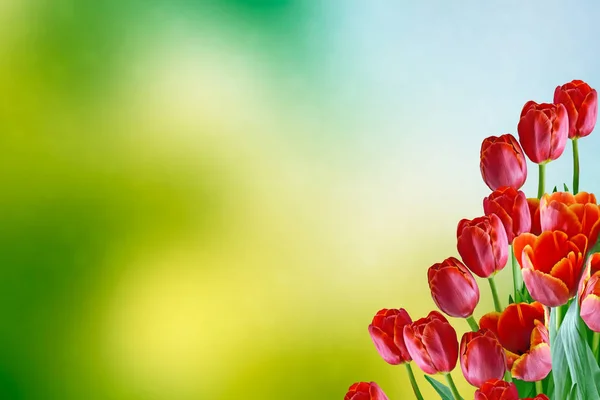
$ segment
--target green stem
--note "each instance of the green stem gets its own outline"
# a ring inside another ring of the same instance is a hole
[[[545,163],[541,163],[540,165],[539,163],[539,171],[538,192],[538,199],[542,199],[541,198],[545,192],[545,169],[546,165]]]
[[[596,360],[597,362],[599,357],[600,343],[600,333],[598,332],[594,332],[593,335],[592,350]]]
[[[466,319],[469,324],[470,328],[475,332],[477,332],[479,329],[478,323],[476,321],[473,317],[472,315],[466,318]]]
[[[536,392],[536,394],[543,394],[543,382],[540,380],[535,382]]]
[[[513,280],[514,296],[513,300],[518,303],[518,292],[519,294],[521,289],[522,283],[522,277],[520,267],[517,262],[516,257],[514,251],[514,246],[509,246],[511,247],[510,252],[511,253],[512,269]]]
[[[502,312],[502,309],[499,298],[496,285],[494,280],[494,276],[489,276],[488,280],[492,294],[495,308],[497,312]]]
[[[580,175],[579,159],[578,142],[577,138],[576,138],[572,140],[573,152],[573,186],[572,191],[573,189],[573,194],[577,194],[579,189],[579,173]]]
[[[564,317],[564,311],[562,306],[558,306],[551,309],[553,310],[551,311],[556,313],[556,332],[558,333],[560,326]]]
[[[512,379],[512,375],[510,370],[508,370],[505,372],[504,379],[505,381],[510,383],[510,382],[514,381]]]
[[[455,400],[460,400],[462,399],[454,382],[452,378],[450,373],[446,373],[448,374],[445,374],[448,385],[450,388],[452,392],[453,396]]]
[[[416,398],[419,400],[424,400],[417,383],[411,366],[409,362],[408,361],[405,365],[410,381],[412,388]]]

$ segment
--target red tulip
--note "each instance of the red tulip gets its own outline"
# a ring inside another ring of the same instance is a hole
[[[525,398],[522,400],[549,400],[549,398],[544,394],[539,394],[533,398]]]
[[[507,368],[507,362],[505,353],[503,348],[496,336],[492,331],[486,329],[482,329],[477,332],[468,332],[463,335],[460,345],[460,363],[463,374],[466,380],[473,386],[480,387],[487,381],[491,379],[502,379]]]
[[[559,158],[563,153],[569,133],[569,123],[567,111],[564,105],[560,104],[537,103],[533,101],[529,101],[525,105],[522,111],[518,127],[519,140],[525,153],[532,162],[539,164],[545,163]]]
[[[518,390],[515,384],[511,382],[512,383],[497,379],[493,379],[484,383],[475,393],[474,400],[519,400]]]
[[[595,253],[589,257],[585,276],[582,280],[579,298],[580,310],[580,316],[592,331],[596,332],[600,332],[600,253]]]
[[[497,215],[491,214],[492,215],[476,218],[472,220],[463,219],[458,223],[457,234],[458,239],[457,244],[458,251],[461,256],[464,263],[474,274],[482,278],[488,278],[505,267],[508,258],[507,235],[501,220]]]
[[[527,201],[530,212],[531,220],[531,226],[530,233],[536,235],[540,235],[542,231],[541,229],[540,212],[539,208],[540,206],[540,200],[536,198],[527,198]]]
[[[480,154],[480,168],[483,179],[486,184],[492,191],[504,186],[512,187],[517,190],[521,188],[526,181],[527,173],[527,169],[526,160],[520,145],[513,135],[509,134],[505,134],[498,137],[492,136],[485,139],[482,143]]]
[[[400,309],[382,309],[376,314],[368,328],[371,337],[378,352],[385,361],[390,364],[395,365],[411,361],[411,357],[406,348],[403,335],[404,326],[413,322],[405,309]]]
[[[545,231],[539,236],[527,233],[518,236],[514,242],[514,249],[516,258],[522,269],[523,280],[532,298],[549,307],[554,307],[566,304],[569,299],[575,296],[582,273],[584,260],[587,244],[587,239],[582,233],[570,238],[566,233],[559,231]]]
[[[494,312],[484,315],[480,321],[480,329],[488,329],[495,333],[505,350],[507,358],[507,365],[513,377],[519,379],[530,382],[544,379],[552,369],[548,330],[545,325],[545,312],[541,303],[535,302],[531,304],[523,303],[512,303],[501,313]]]
[[[359,382],[352,385],[345,396],[343,400],[389,400],[388,398],[379,386],[374,382]]]
[[[511,244],[514,238],[524,232],[530,232],[532,220],[528,203],[524,193],[511,187],[503,187],[496,190],[483,200],[483,205],[484,211],[487,216],[494,214],[498,216],[502,222],[507,235],[508,243]]]
[[[452,371],[456,365],[458,354],[458,342],[456,332],[443,315],[436,311],[431,311],[427,317],[419,319],[411,324],[404,327],[404,338],[408,351],[412,358],[422,371],[428,374],[445,373]]]
[[[600,208],[597,204],[595,195],[585,192],[581,192],[575,195],[568,192],[558,192],[551,194],[545,194],[540,201],[540,215],[541,227],[543,231],[550,230],[559,230],[565,232],[570,237],[574,236],[580,233],[584,234],[588,239],[588,244],[590,248],[594,246],[597,240],[600,230]]]
[[[441,263],[435,264],[428,269],[428,280],[433,300],[439,309],[452,317],[463,318],[470,317],[478,303],[480,296],[480,292],[474,277],[464,264],[454,257],[449,257]]]
[[[588,84],[581,80],[574,80],[556,88],[554,95],[554,103],[564,105],[568,114],[569,122],[569,138],[574,139],[587,136],[592,132],[596,124],[598,109],[598,99],[596,90],[591,88]]]

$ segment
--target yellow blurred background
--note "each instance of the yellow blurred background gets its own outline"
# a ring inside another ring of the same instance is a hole
[[[482,214],[481,198],[489,194],[478,173],[479,147],[483,137],[514,131],[521,106],[528,100],[550,101],[555,86],[578,77],[598,88],[599,59],[584,39],[597,37],[595,2],[576,12],[577,32],[554,30],[570,7],[559,3],[487,5],[471,2],[467,8],[442,2],[255,0],[0,0],[0,399],[126,399],[177,400],[200,399],[341,399],[349,385],[360,380],[377,381],[391,399],[411,398],[405,370],[384,364],[366,332],[372,317],[379,308],[405,307],[415,320],[434,309],[425,277],[428,266],[456,253],[455,232],[457,220]],[[581,143],[582,187],[593,192],[600,164],[594,157],[599,141],[596,135]],[[570,181],[569,150],[547,170],[552,185]],[[492,308],[487,286],[483,286],[476,318]],[[475,391],[454,371],[465,400]],[[419,373],[418,379],[427,399],[437,398]],[[499,276],[504,298],[508,295],[509,272]],[[526,190],[533,196],[537,177],[532,168]],[[464,321],[452,320],[460,334],[468,329]]]

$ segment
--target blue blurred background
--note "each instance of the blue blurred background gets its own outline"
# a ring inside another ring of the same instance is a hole
[[[383,363],[367,334],[367,325],[379,308],[405,307],[415,319],[434,309],[425,279],[428,266],[456,254],[455,231],[458,219],[482,215],[482,198],[489,193],[479,174],[479,150],[483,137],[515,132],[519,114],[526,100],[551,101],[555,86],[577,78],[600,87],[598,46],[600,5],[592,1],[414,2],[354,0],[0,0],[0,399],[26,399],[341,399],[351,382],[376,380],[393,400],[411,397],[405,370]],[[581,189],[598,193],[600,132],[580,141]],[[548,165],[548,188],[571,180],[571,145],[561,159]],[[531,165],[525,191],[532,198],[537,188],[537,171]],[[492,309],[487,287],[482,285],[482,299],[476,317]],[[510,276],[507,270],[498,278],[506,298]],[[474,392],[455,372],[465,399]],[[452,320],[460,334],[468,328],[462,320]],[[436,398],[419,374],[426,398]]]

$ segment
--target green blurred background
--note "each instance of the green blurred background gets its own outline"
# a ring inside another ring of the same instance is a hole
[[[481,199],[489,193],[478,173],[478,150],[483,137],[514,131],[520,110],[526,100],[551,101],[554,86],[578,78],[600,87],[598,3],[527,2],[509,1],[495,4],[358,0],[98,0],[0,0],[0,399],[124,399],[173,400],[204,399],[340,399],[355,380],[376,380],[393,400],[411,398],[405,371],[382,362],[366,331],[372,317],[379,308],[405,307],[415,319],[434,309],[425,278],[428,266],[456,253],[455,230],[458,219],[481,215]],[[599,190],[598,134],[581,142],[582,189]],[[570,181],[570,149],[547,169],[551,185]],[[482,285],[482,299],[476,317],[492,309],[487,287]],[[531,168],[526,193],[534,195],[537,176]],[[508,295],[509,272],[500,275],[501,289]],[[468,326],[461,320],[452,321],[461,334]],[[465,399],[475,391],[461,380]],[[427,399],[435,397],[419,374]]]

